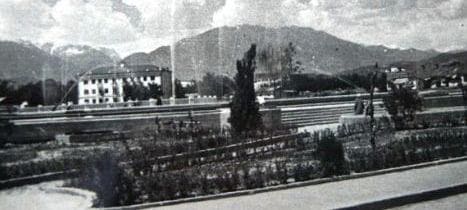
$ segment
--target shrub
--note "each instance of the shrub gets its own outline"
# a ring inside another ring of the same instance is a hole
[[[323,176],[328,177],[326,176],[339,175],[346,174],[347,172],[346,168],[344,150],[341,142],[337,141],[337,140],[334,134],[331,130],[327,129],[321,133],[321,139],[318,143],[318,147],[317,150],[321,164]]]
[[[383,99],[384,105],[391,117],[395,124],[395,129],[401,130],[407,128],[409,123],[414,121],[416,111],[421,111],[422,107],[422,98],[418,94],[417,90],[412,90],[406,87],[399,87],[395,85],[392,85],[390,93],[385,97]]]

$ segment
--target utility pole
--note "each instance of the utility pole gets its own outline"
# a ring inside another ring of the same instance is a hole
[[[371,81],[370,88],[369,93],[370,91],[370,98],[369,105],[368,109],[370,118],[370,142],[374,153],[375,153],[376,147],[375,139],[376,137],[376,132],[374,114],[374,107],[373,102],[374,96],[374,92],[376,80],[378,73],[378,65],[376,62],[375,67],[375,71],[376,72],[372,73],[370,80]]]

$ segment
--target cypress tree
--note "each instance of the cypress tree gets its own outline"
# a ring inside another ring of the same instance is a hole
[[[254,74],[256,67],[255,59],[256,53],[256,45],[252,44],[249,50],[245,54],[243,60],[237,60],[237,73],[235,77],[236,90],[232,101],[230,105],[231,110],[231,114],[229,121],[234,131],[237,135],[245,132],[262,128],[262,123],[261,116],[259,112],[259,105],[256,101],[256,96],[254,88]]]

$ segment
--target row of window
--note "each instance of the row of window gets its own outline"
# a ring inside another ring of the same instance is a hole
[[[84,95],[89,95],[89,90],[87,89],[84,90]],[[105,94],[109,93],[109,89],[107,88],[105,88],[104,91]],[[97,90],[96,92],[96,89],[92,89],[91,92],[92,90],[92,94],[96,94]]]
[[[105,103],[120,102],[119,98],[113,98],[113,102],[111,99],[112,98],[99,98],[98,100],[96,99],[85,99],[84,102],[86,104],[100,104]]]
[[[86,86],[90,81],[92,85],[93,84],[96,84],[97,81],[98,84],[102,84],[102,82],[105,84],[107,84],[109,80],[107,79],[94,79],[90,80],[83,80],[83,82]],[[149,79],[150,81],[154,81],[155,80],[155,76],[146,77],[148,76],[144,77],[141,77],[143,81],[147,81]],[[116,79],[114,77],[111,81],[115,83]],[[123,78],[123,80],[127,80],[129,78]]]

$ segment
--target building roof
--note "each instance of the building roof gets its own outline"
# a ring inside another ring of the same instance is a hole
[[[409,82],[409,79],[407,78],[400,78],[396,79],[392,82],[395,84],[404,84]]]
[[[143,65],[126,65],[120,64],[122,65],[106,66],[98,67],[87,72],[82,74],[80,77],[93,78],[107,78],[111,77],[115,78],[122,77],[126,77],[143,76],[159,74],[164,71],[169,72],[168,68],[161,68],[155,65],[149,65],[151,64]]]

